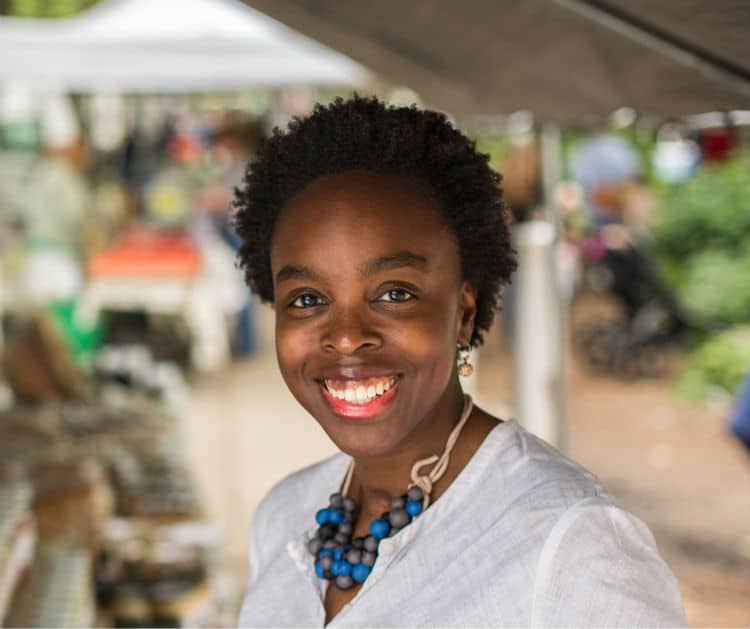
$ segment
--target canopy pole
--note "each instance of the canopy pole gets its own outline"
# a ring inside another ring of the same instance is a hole
[[[750,97],[750,72],[741,67],[689,43],[672,34],[596,0],[552,0],[559,6],[607,30],[615,33],[668,58],[679,64],[693,69],[710,79],[722,84],[746,97]]]
[[[520,424],[564,453],[567,447],[566,413],[567,393],[564,350],[566,322],[565,307],[560,290],[555,261],[557,242],[560,233],[554,208],[553,194],[560,177],[560,129],[553,125],[544,127],[541,134],[542,174],[546,220],[531,221],[519,224],[514,231],[514,241],[519,258],[517,301],[515,329],[515,410]]]

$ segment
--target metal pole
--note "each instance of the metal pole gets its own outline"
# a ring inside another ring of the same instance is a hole
[[[556,207],[555,193],[562,176],[562,139],[560,127],[552,123],[548,123],[543,126],[541,136],[542,160],[542,174],[544,201],[547,217],[555,226],[555,245],[552,255],[552,282],[556,297],[553,307],[556,313],[556,325],[557,333],[555,342],[557,347],[557,397],[558,411],[557,420],[558,448],[562,451],[567,451],[568,419],[568,374],[566,370],[569,327],[569,296],[564,294],[561,283],[561,278],[555,255],[559,250],[560,240],[564,235],[564,227],[562,214]]]
[[[519,258],[515,346],[516,361],[515,404],[518,421],[528,430],[560,449],[564,447],[562,420],[563,416],[560,395],[562,375],[561,370],[560,308],[553,265],[555,230],[552,223],[544,221],[530,221],[519,225],[514,233],[515,243]]]
[[[516,374],[515,391],[515,404],[517,417],[523,426],[563,452],[567,448],[566,412],[567,386],[564,362],[565,331],[566,327],[565,306],[560,290],[555,261],[556,246],[560,231],[553,203],[553,193],[560,176],[560,133],[556,126],[546,126],[541,133],[542,169],[546,220],[522,223],[516,227],[514,234],[515,245],[519,256],[518,284],[515,333]]]

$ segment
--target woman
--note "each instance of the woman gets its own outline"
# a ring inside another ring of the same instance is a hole
[[[291,122],[286,133],[276,131],[253,162],[235,200],[237,232],[244,241],[238,256],[250,288],[275,308],[278,363],[285,382],[298,401],[319,423],[342,453],[287,477],[272,489],[256,511],[250,539],[250,580],[240,619],[241,626],[413,626],[686,625],[678,588],[643,523],[614,506],[596,478],[511,421],[502,421],[473,406],[461,389],[459,374],[470,372],[465,350],[480,344],[493,319],[502,287],[516,268],[497,176],[487,165],[487,159],[439,113],[387,107],[375,99],[356,98],[317,107],[308,118]]]

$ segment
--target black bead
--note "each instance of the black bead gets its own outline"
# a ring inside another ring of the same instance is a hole
[[[337,548],[338,544],[332,539],[328,539],[323,545],[324,550],[325,549],[334,550]]]
[[[362,537],[356,537],[352,542],[352,546],[356,549],[360,549],[360,550],[364,548],[364,538]]]
[[[333,538],[337,531],[336,526],[330,523],[325,523],[318,528],[317,534],[320,539],[325,542],[327,540]]]
[[[348,512],[352,512],[356,510],[356,502],[352,499],[346,496],[343,500],[343,506],[344,510]]]
[[[353,529],[351,522],[342,522],[338,527],[338,532],[346,535],[351,536]]]
[[[399,497],[394,497],[391,502],[392,507],[392,511],[400,508],[404,508],[405,506],[406,501],[405,496],[397,496]]]
[[[332,494],[331,494],[329,499],[331,507],[339,509],[343,507],[344,502],[344,498],[341,493],[337,492]]]
[[[371,536],[367,536],[364,541],[364,548],[368,551],[372,553],[376,552],[379,542],[377,539]]]
[[[361,550],[354,548],[347,552],[345,556],[347,561],[353,565],[361,562],[362,552]]]
[[[380,518],[388,522],[390,517],[390,511],[386,511],[381,514]]]

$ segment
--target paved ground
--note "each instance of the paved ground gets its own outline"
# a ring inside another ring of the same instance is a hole
[[[666,381],[624,382],[585,374],[572,359],[569,366],[569,455],[597,474],[622,506],[639,515],[653,531],[661,551],[680,581],[691,626],[749,626],[750,618],[750,458],[725,434],[723,410],[687,406],[677,399]],[[335,451],[325,435],[288,394],[276,367],[271,340],[267,340],[256,358],[235,365],[221,374],[196,379],[184,427],[184,439],[208,513],[219,524],[225,538],[226,561],[238,578],[244,579],[247,528],[256,504],[272,483],[305,463],[315,461]],[[474,394],[478,403],[494,413],[509,416],[508,401],[512,399],[511,361],[497,330],[481,353]],[[261,318],[261,337],[272,339],[272,314],[264,309]]]

